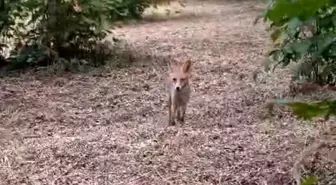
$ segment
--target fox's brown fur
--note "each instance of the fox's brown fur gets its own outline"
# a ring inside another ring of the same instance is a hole
[[[168,107],[169,105],[169,125],[175,125],[176,121],[176,117],[181,124],[183,124],[185,120],[185,116],[187,105],[189,101],[191,91],[190,82],[189,84],[191,73],[191,69],[192,63],[190,60],[186,61],[181,65],[173,64],[172,65],[171,63],[168,82],[169,90]]]

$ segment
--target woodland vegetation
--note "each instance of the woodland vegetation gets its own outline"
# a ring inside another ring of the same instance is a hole
[[[98,67],[110,62],[113,52],[110,47],[113,43],[103,41],[111,32],[118,22],[130,20],[140,20],[144,11],[149,7],[168,2],[167,0],[48,0],[0,0],[0,66],[8,70],[17,70],[61,63],[66,66],[79,65],[87,65]],[[281,66],[285,67],[293,63],[297,65],[293,80],[306,82],[318,87],[336,90],[336,1],[330,0],[270,0],[266,9],[255,21],[263,19],[268,28],[272,45],[268,53],[268,59],[265,66],[266,71],[272,71]],[[331,99],[315,102],[300,102],[280,99],[269,103],[271,108],[276,105],[284,105],[290,107],[298,119],[314,119],[321,116],[326,120],[336,115],[336,100]],[[302,160],[312,153],[317,151],[323,146],[335,145],[335,131],[331,130],[328,137],[315,143],[302,153]],[[303,185],[316,184],[318,180],[317,176],[327,178],[322,174],[307,174],[304,178],[297,168],[294,175],[297,182]],[[118,42],[118,38],[114,37],[113,41]],[[298,161],[297,166],[302,161]]]

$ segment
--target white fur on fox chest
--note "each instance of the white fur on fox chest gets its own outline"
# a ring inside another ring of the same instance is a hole
[[[172,100],[172,104],[178,106],[184,106],[188,103],[190,96],[190,91],[191,93],[190,86],[187,86],[183,88],[179,91],[177,91],[173,88],[170,89],[170,95]]]

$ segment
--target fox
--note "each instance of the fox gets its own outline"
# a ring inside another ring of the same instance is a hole
[[[185,124],[185,116],[188,102],[189,102],[191,91],[191,87],[190,82],[192,62],[189,59],[182,64],[178,65],[175,63],[170,63],[169,69],[168,86],[169,91],[168,100],[169,113],[168,114],[169,118],[168,121],[168,125],[175,125],[177,121],[181,124]]]

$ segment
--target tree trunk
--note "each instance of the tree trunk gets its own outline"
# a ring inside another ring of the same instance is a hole
[[[58,25],[58,9],[60,8],[61,2],[60,0],[48,0],[47,9],[47,42],[50,42],[46,44],[50,47],[57,48],[58,48],[59,45],[58,40],[59,42],[58,35],[58,29],[57,31]]]
[[[0,0],[0,11],[2,15],[5,15],[5,11],[4,13],[5,9],[5,0]],[[2,21],[2,24],[0,26],[0,32],[1,32],[4,26],[7,22],[8,18],[7,14],[5,17],[0,17],[4,20],[0,20]]]

